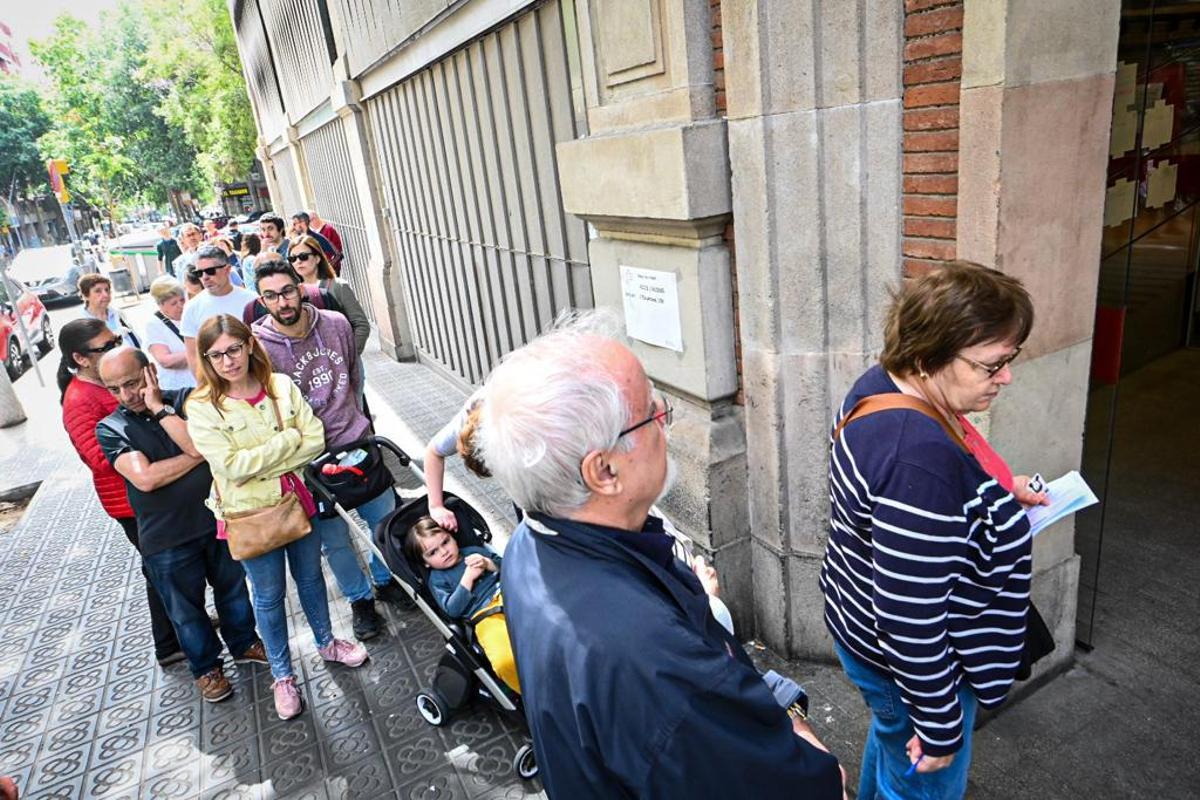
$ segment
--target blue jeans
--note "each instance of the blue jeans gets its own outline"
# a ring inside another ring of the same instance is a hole
[[[333,639],[325,585],[321,567],[319,537],[315,530],[302,538],[283,547],[257,557],[241,562],[250,581],[255,615],[270,664],[272,676],[277,680],[292,676],[287,619],[285,607],[286,585],[285,557],[297,589],[299,600],[318,648],[326,647]]]
[[[323,552],[329,564],[341,594],[351,602],[373,597],[372,585],[384,585],[392,579],[387,566],[371,552],[368,562],[372,580],[369,584],[364,575],[355,549],[350,540],[350,535],[346,522],[339,516],[328,519],[314,519],[314,528],[319,535]],[[355,509],[373,530],[377,523],[396,508],[394,491],[389,491]]]
[[[205,605],[205,582],[213,587],[215,607],[219,616],[221,635],[232,656],[239,656],[257,641],[254,616],[247,591],[243,568],[230,556],[226,542],[215,539],[215,530],[212,535],[143,557],[143,561],[177,634],[181,648],[188,660],[193,677],[199,678],[221,663],[221,644],[214,632]]]
[[[933,773],[905,775],[911,764],[906,752],[906,745],[915,732],[899,689],[894,680],[852,654],[835,641],[835,651],[849,680],[858,687],[871,712],[871,725],[863,752],[858,797],[862,800],[958,800],[966,794],[971,751],[972,729],[978,703],[973,692],[964,682],[958,694],[963,714],[961,747],[950,766]]]

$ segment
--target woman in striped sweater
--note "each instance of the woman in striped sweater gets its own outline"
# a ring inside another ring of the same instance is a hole
[[[1047,500],[1028,489],[1029,478],[1015,475],[965,418],[966,413],[984,411],[1012,377],[1010,367],[1033,326],[1033,303],[1018,280],[974,264],[956,261],[905,283],[889,309],[881,361],[858,379],[841,407],[831,441],[831,523],[821,578],[828,626],[847,677],[859,687],[872,713],[858,793],[861,798],[961,798],[966,791],[972,724],[977,707],[993,708],[1004,702],[1020,662],[1026,632],[1031,564],[1031,538],[1023,507]]]

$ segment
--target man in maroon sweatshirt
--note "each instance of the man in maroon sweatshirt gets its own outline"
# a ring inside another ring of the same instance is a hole
[[[253,332],[268,353],[276,371],[290,375],[325,427],[326,450],[338,450],[370,435],[370,421],[356,403],[361,375],[353,331],[347,319],[340,313],[316,308],[303,300],[298,273],[277,254],[261,254],[254,265],[259,296],[268,313],[254,324]],[[370,582],[363,573],[343,519],[314,519],[314,527],[321,536],[322,548],[342,594],[351,604],[355,634],[361,641],[379,635],[384,623],[374,608],[375,597],[392,602],[403,602],[404,595],[384,563],[372,554],[369,560]],[[372,528],[395,508],[395,492],[388,491],[355,509]]]

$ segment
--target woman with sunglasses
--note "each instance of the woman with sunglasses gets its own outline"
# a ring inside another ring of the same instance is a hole
[[[140,548],[136,518],[127,498],[125,482],[104,456],[95,433],[97,424],[118,408],[118,401],[104,386],[99,375],[99,363],[104,354],[122,345],[122,337],[110,330],[103,320],[88,317],[67,322],[59,332],[60,361],[57,376],[64,427],[80,458],[91,472],[96,493],[106,513],[117,521],[126,537],[136,550]],[[184,656],[162,601],[143,567],[146,578],[146,592],[157,661],[161,666],[183,660]]]
[[[188,430],[196,447],[209,463],[214,483],[213,509],[219,520],[227,514],[261,509],[278,504],[285,493],[294,493],[310,517],[316,512],[315,502],[300,476],[304,467],[325,449],[324,427],[289,376],[273,372],[270,358],[245,324],[231,315],[221,314],[203,323],[196,339],[201,368],[199,386],[187,401]],[[302,609],[312,631],[321,658],[356,668],[367,660],[367,651],[360,645],[334,638],[322,571],[320,535],[315,530],[275,550],[241,561],[250,582],[257,626],[267,651],[272,676],[275,708],[280,719],[291,719],[304,707],[294,679],[285,604],[286,570],[290,568]],[[218,522],[218,537],[224,537],[224,523]]]
[[[1018,280],[975,264],[954,261],[905,282],[888,309],[881,360],[860,376],[842,405],[832,437],[830,472],[831,520],[821,579],[828,627],[847,677],[859,688],[872,714],[858,790],[860,797],[960,799],[966,791],[973,723],[978,707],[992,709],[1003,703],[1021,665],[1030,610],[1031,536],[1023,508],[1048,501],[1044,493],[1031,491],[1029,477],[1015,475],[966,418],[968,413],[985,411],[1013,378],[1011,367],[1035,321],[1031,298]]]
[[[358,353],[363,354],[371,329],[370,322],[353,289],[348,282],[337,277],[318,240],[310,236],[302,235],[291,239],[287,253],[287,260],[300,276],[304,283],[316,285],[331,295],[351,324]]]

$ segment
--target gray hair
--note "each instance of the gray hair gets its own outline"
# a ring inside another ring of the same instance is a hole
[[[628,424],[632,414],[615,376],[595,359],[596,346],[604,340],[617,340],[614,314],[609,311],[564,312],[550,331],[508,355],[487,379],[476,447],[488,469],[520,508],[561,517],[581,508],[591,496],[579,469],[588,452],[611,450],[627,452],[634,444],[618,436]]]
[[[220,248],[211,244],[207,244],[198,248],[194,256],[191,269],[196,270],[200,260],[219,261],[222,266],[229,264],[228,255]]]
[[[175,296],[184,297],[185,295],[184,289],[177,279],[168,275],[164,275],[157,278],[150,284],[149,292],[158,305],[161,305]]]

